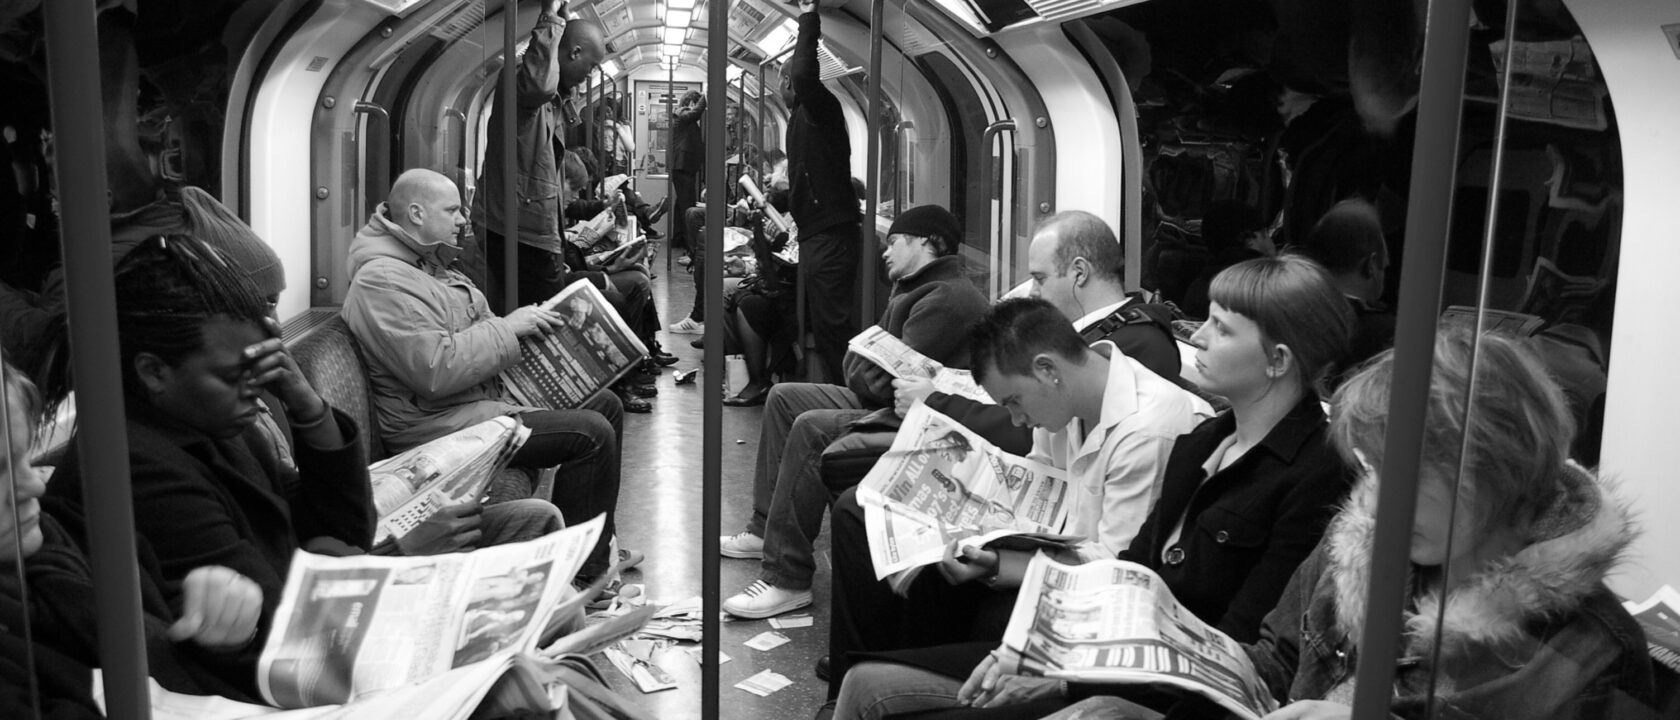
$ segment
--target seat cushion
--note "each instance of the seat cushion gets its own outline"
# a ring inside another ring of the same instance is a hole
[[[386,457],[378,426],[372,414],[371,390],[361,353],[345,322],[336,316],[291,342],[290,351],[305,377],[326,402],[344,412],[357,422],[367,443],[368,459],[372,462]]]

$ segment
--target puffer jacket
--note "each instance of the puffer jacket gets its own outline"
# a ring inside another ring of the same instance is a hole
[[[379,430],[390,451],[399,452],[494,417],[535,409],[512,404],[497,376],[520,360],[519,344],[510,324],[490,311],[485,297],[463,274],[447,267],[451,246],[425,246],[386,217],[386,207],[382,204],[350,245],[348,264],[352,281],[341,313],[366,358]]]
[[[1532,527],[1537,537],[1525,547],[1491,565],[1449,594],[1443,619],[1438,626],[1439,590],[1423,591],[1406,612],[1404,646],[1390,711],[1399,718],[1426,718],[1430,674],[1436,675],[1435,717],[1486,720],[1647,717],[1652,695],[1651,667],[1641,630],[1602,582],[1636,534],[1627,509],[1609,497],[1591,473],[1571,465],[1564,479],[1567,494]],[[1279,703],[1314,698],[1352,704],[1357,639],[1364,627],[1376,483],[1368,478],[1357,487],[1349,505],[1334,520],[1323,543],[1293,577],[1278,606],[1264,621],[1260,642],[1245,649]]]
[[[560,253],[560,183],[555,146],[556,110],[551,104],[565,88],[559,88],[559,44],[566,20],[548,12],[546,5],[538,19],[516,70],[515,115],[515,193],[518,205],[516,233],[520,242],[556,253]],[[483,166],[473,204],[474,224],[505,235],[509,224],[503,213],[507,190],[503,180],[503,113],[506,107],[498,89],[492,93]]]

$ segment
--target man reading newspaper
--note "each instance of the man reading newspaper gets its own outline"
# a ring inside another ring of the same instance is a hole
[[[976,380],[1018,426],[1033,428],[1032,462],[1067,473],[1065,519],[1052,531],[1077,537],[1077,555],[1089,559],[1112,557],[1130,543],[1158,494],[1158,479],[1176,438],[1213,414],[1206,402],[1101,341],[1089,347],[1058,309],[1043,299],[1014,299],[998,304],[972,329],[969,340]],[[877,579],[886,574],[874,562],[878,534],[866,531],[863,513],[836,512],[834,518],[834,592],[829,655],[843,677],[847,652],[926,646],[978,637],[999,637],[1029,553],[946,543],[937,573],[920,573],[902,598]],[[844,492],[837,508],[861,503],[862,487]]]
[[[827,504],[827,494],[814,471],[816,457],[847,425],[877,409],[892,406],[892,373],[855,353],[846,354],[846,388],[823,384],[783,383],[754,398],[737,397],[737,404],[754,404],[769,399],[762,421],[754,479],[754,509],[745,531],[722,539],[721,552],[727,557],[761,559],[759,580],[723,603],[724,610],[740,617],[764,618],[811,604],[810,589],[815,568],[813,548]],[[966,368],[969,356],[963,329],[985,311],[986,300],[969,280],[959,253],[962,237],[956,219],[945,208],[923,205],[903,212],[892,225],[882,256],[895,287],[879,322],[883,329],[920,354],[949,367]]]

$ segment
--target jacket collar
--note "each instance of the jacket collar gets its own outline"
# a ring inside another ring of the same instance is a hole
[[[1413,656],[1432,653],[1439,625],[1443,656],[1461,657],[1474,647],[1504,645],[1524,638],[1528,623],[1572,612],[1596,592],[1636,535],[1630,511],[1589,472],[1571,462],[1564,471],[1562,496],[1529,530],[1536,537],[1521,550],[1495,562],[1448,595],[1445,613],[1441,614],[1439,589],[1428,590],[1406,614],[1407,652]],[[1375,519],[1376,477],[1363,477],[1327,532],[1328,572],[1333,588],[1338,629],[1350,638],[1363,630],[1366,593],[1369,587],[1370,557]]]
[[[964,278],[965,266],[962,257],[954,254],[938,257],[896,282],[893,294],[901,294],[932,283]]]
[[[1292,464],[1301,449],[1325,423],[1325,416],[1322,405],[1316,393],[1308,391],[1289,412],[1274,425],[1250,453],[1260,449],[1272,454],[1285,464]],[[1236,420],[1232,412],[1224,412],[1197,428],[1198,444],[1206,444],[1205,451],[1199,447],[1197,457],[1204,457],[1226,437],[1235,432]]]
[[[352,248],[352,273],[368,260],[378,257],[389,257],[422,269],[435,276],[441,276],[459,254],[459,248],[445,243],[426,244],[389,218],[387,204],[381,203],[355,238],[360,246]]]

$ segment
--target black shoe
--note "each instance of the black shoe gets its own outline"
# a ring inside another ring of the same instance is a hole
[[[616,393],[620,399],[623,411],[627,413],[644,414],[651,413],[653,409],[652,403],[644,399],[625,389],[621,389]]]
[[[648,362],[660,368],[670,367],[680,361],[678,357],[661,351],[656,351],[651,353]]]
[[[724,406],[737,407],[762,406],[767,402],[768,390],[760,392],[749,396],[739,394],[723,398],[722,402]]]
[[[693,348],[700,349],[704,349],[704,338],[702,337],[690,341],[689,345]]]
[[[816,662],[814,668],[815,675],[818,679],[826,682],[830,681],[830,656],[826,655],[819,658]]]
[[[629,395],[640,398],[646,398],[658,396],[658,387],[650,382],[645,384],[628,384],[624,386],[624,391]]]
[[[658,222],[666,213],[669,209],[671,200],[670,196],[666,196],[650,211],[648,211],[642,219],[649,225]]]

